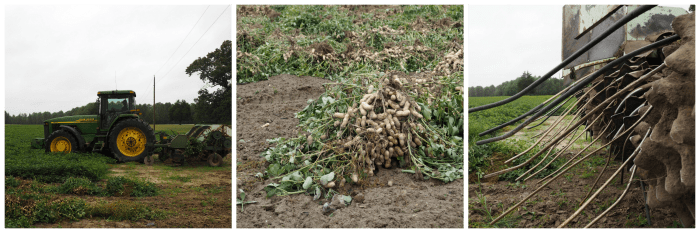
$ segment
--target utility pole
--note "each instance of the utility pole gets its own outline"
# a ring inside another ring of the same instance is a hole
[[[156,126],[155,113],[156,113],[155,108],[155,82],[156,84],[155,80],[155,76],[154,74],[154,79],[153,96],[153,124],[154,124],[153,128],[154,132],[156,130]]]

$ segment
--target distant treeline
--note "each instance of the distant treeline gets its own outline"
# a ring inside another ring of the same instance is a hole
[[[526,71],[519,77],[513,80],[504,82],[497,86],[492,85],[487,87],[477,86],[468,88],[468,96],[471,97],[505,96],[511,96],[516,94],[528,86],[541,77],[542,76],[533,76],[528,72]],[[564,88],[565,88],[563,79],[550,78],[526,94],[527,95],[552,95],[556,94]]]
[[[196,103],[188,103],[184,100],[178,100],[175,104],[169,103],[156,103],[156,124],[180,124],[203,123],[224,123],[231,124],[226,122],[217,122],[209,117],[206,113],[196,113]],[[5,111],[5,124],[42,124],[46,120],[57,117],[79,115],[98,115],[98,105],[95,101],[80,107],[76,107],[66,112],[61,111],[57,112],[37,112],[29,114],[25,113],[21,113],[17,115],[11,115]],[[141,117],[151,124],[153,120],[153,104],[137,104],[136,107],[142,113]]]

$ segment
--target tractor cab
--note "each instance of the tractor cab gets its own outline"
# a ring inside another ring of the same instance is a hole
[[[116,90],[112,91],[102,91],[98,92],[98,96],[99,110],[98,114],[101,122],[100,127],[103,131],[107,131],[117,118],[124,114],[133,114],[140,115],[139,110],[135,108],[135,99],[136,95],[134,91],[128,90]]]

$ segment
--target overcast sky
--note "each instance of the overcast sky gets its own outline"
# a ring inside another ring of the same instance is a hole
[[[548,72],[562,61],[561,53],[562,17],[563,5],[522,6],[514,5],[488,6],[469,5],[468,11],[468,86],[496,86],[504,82],[519,77],[525,70],[536,76],[541,76]],[[666,6],[681,7],[687,10],[689,5],[661,5]],[[561,78],[561,70],[552,77]]]
[[[5,110],[12,115],[21,113],[66,111],[95,101],[97,92],[104,90],[134,90],[137,94],[137,103],[153,103],[153,76],[156,75],[156,102],[174,102],[182,98],[191,104],[198,95],[198,90],[206,85],[197,74],[189,77],[184,70],[193,61],[220,47],[223,41],[232,39],[232,6],[222,5],[152,6],[127,5],[123,6],[61,5],[57,6],[37,5],[16,6],[5,6],[4,18],[5,22]]]

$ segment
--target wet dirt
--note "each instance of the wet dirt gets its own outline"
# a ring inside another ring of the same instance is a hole
[[[266,198],[266,194],[263,188],[273,181],[256,178],[255,173],[264,172],[268,164],[258,155],[271,145],[265,140],[280,137],[294,137],[300,133],[297,127],[298,121],[293,115],[304,108],[308,99],[317,99],[324,91],[322,84],[333,82],[321,78],[280,75],[264,81],[237,86],[237,159],[237,188],[246,191],[246,201],[257,201],[257,203],[236,207],[236,227],[241,228],[265,228],[269,227],[292,228],[406,228],[410,227],[433,228],[462,228],[464,221],[464,204],[463,179],[446,184],[440,181],[430,181],[415,180],[413,174],[404,173],[399,169],[381,169],[374,176],[356,185],[346,185],[337,191],[341,194],[353,196],[353,201],[349,206],[337,210],[331,214],[323,214],[322,205],[330,201],[323,198],[313,202],[313,197],[305,194]],[[392,187],[387,184],[392,181]]]
[[[33,226],[39,228],[54,228],[58,227],[67,228],[231,228],[232,179],[231,172],[231,156],[224,157],[223,166],[216,168],[208,167],[204,161],[190,163],[184,166],[168,166],[159,161],[153,166],[148,166],[141,164],[116,164],[110,170],[114,172],[110,176],[138,177],[157,184],[159,195],[151,197],[111,197],[77,196],[90,204],[102,202],[110,202],[123,201],[140,203],[152,209],[159,209],[169,213],[165,219],[151,220],[142,219],[135,221],[116,221],[99,218],[88,218],[73,222],[69,221],[63,221],[52,224],[38,224]],[[76,195],[63,195],[68,198]]]
[[[585,168],[597,171],[591,176],[585,177],[582,170],[573,169],[553,182],[527,201],[509,217],[504,218],[496,227],[528,228],[550,228],[557,227],[576,211],[584,196],[586,196],[603,166],[591,168]],[[468,196],[469,214],[469,228],[489,227],[488,223],[509,208],[519,202],[538,188],[538,179],[532,179],[518,184],[505,181],[493,181],[486,183],[470,183]],[[591,227],[598,228],[635,228],[642,227],[661,228],[677,226],[679,220],[670,209],[651,209],[651,226],[645,225],[644,198],[638,179],[635,179],[627,194],[620,203]],[[602,212],[622,194],[629,180],[629,172],[625,172],[624,184],[620,183],[620,175],[616,176],[611,184],[590,204],[586,207],[582,214],[573,219],[567,226],[573,228],[582,228]],[[601,181],[597,184],[596,189],[609,178],[620,165],[620,161],[615,161],[604,171]],[[645,186],[647,192],[649,187]],[[569,152],[567,156],[572,156]]]

